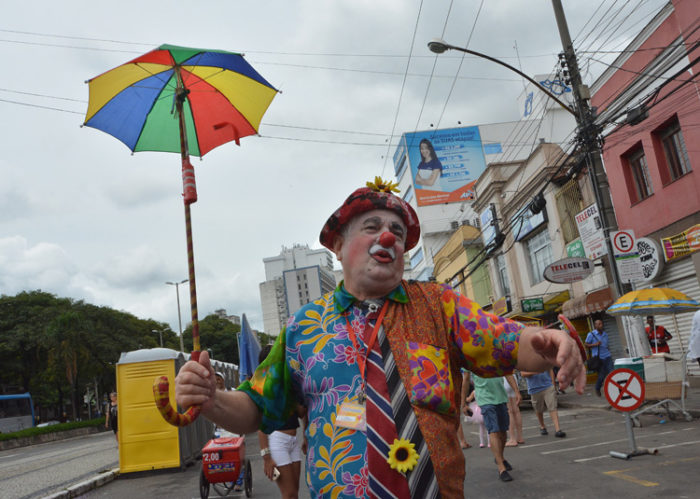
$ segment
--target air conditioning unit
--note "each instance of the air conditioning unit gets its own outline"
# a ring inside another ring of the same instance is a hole
[[[458,229],[459,225],[459,222],[457,221],[451,221],[451,229],[454,230]]]

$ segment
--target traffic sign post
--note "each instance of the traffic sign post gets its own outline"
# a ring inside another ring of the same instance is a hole
[[[621,368],[612,371],[606,378],[603,386],[604,388],[605,397],[613,408],[625,412],[625,422],[630,444],[630,452],[626,453],[614,451],[610,451],[610,456],[622,459],[628,459],[636,456],[650,454],[655,454],[659,451],[655,449],[650,450],[637,448],[634,436],[632,418],[630,412],[636,409],[643,404],[645,393],[645,385],[640,375],[631,369]]]

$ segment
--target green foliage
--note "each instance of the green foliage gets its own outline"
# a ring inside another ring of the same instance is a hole
[[[0,433],[0,441],[9,440],[19,438],[31,437],[43,434],[65,431],[85,427],[94,427],[103,428],[105,423],[105,417],[101,418],[97,418],[85,421],[81,421],[51,425],[43,427],[38,427],[28,428],[17,432],[5,433]]]
[[[202,350],[210,350],[214,359],[239,365],[238,338],[237,333],[240,332],[240,326],[235,324],[224,318],[212,314],[199,321],[200,346]],[[192,328],[191,323],[183,333],[185,347],[188,352],[192,350]]]
[[[41,413],[51,407],[54,416],[59,416],[68,406],[71,419],[77,419],[83,410],[83,397],[88,387],[94,392],[95,384],[100,395],[116,389],[115,366],[122,352],[159,346],[159,335],[152,330],[162,331],[164,346],[179,349],[177,335],[164,323],[140,319],[128,313],[56,296],[40,291],[21,292],[15,296],[0,295],[0,366],[0,393],[13,393],[30,392]]]

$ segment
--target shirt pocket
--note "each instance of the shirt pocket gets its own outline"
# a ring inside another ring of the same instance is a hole
[[[454,386],[451,371],[449,367],[449,353],[447,349],[417,342],[407,341],[406,346],[410,372],[410,402],[417,406],[426,408],[441,414],[456,414],[456,408],[453,403],[454,397]]]

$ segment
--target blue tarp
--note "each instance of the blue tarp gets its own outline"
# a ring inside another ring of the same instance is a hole
[[[239,376],[241,382],[251,376],[255,370],[258,364],[258,358],[261,348],[258,338],[252,331],[250,327],[245,314],[242,313],[241,330],[238,334],[239,362]]]

